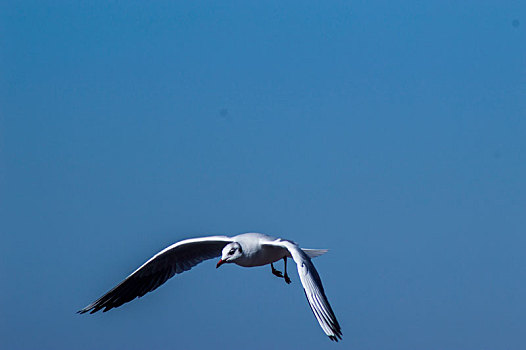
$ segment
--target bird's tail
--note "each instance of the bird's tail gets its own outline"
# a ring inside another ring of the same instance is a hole
[[[322,255],[329,251],[327,250],[329,249],[302,249],[304,248],[300,249],[310,258],[314,258]]]

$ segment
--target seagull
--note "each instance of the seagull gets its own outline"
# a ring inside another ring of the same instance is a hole
[[[272,273],[276,276],[284,279],[287,284],[291,283],[287,270],[287,258],[291,258],[295,261],[300,279],[307,299],[316,319],[327,336],[335,342],[342,339],[341,328],[325,294],[320,277],[310,259],[328,252],[324,249],[302,249],[295,243],[289,240],[273,237],[259,233],[245,233],[233,237],[221,236],[212,236],[188,239],[180,241],[164,249],[152,257],[116,286],[98,299],[77,312],[83,314],[88,312],[91,314],[103,309],[103,313],[108,311],[156,289],[163,284],[170,278],[185,271],[206,260],[221,257],[217,263],[216,268],[226,263],[234,263],[243,267],[250,267],[261,266],[270,264]],[[284,263],[284,273],[276,269],[273,264],[283,258]]]

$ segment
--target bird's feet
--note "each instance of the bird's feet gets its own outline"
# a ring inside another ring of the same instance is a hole
[[[286,283],[289,284],[291,283],[291,281],[286,271],[285,272],[284,276],[282,272],[274,268],[273,264],[271,264],[272,273],[276,276],[280,278],[284,278]]]
[[[276,269],[272,266],[272,273],[276,276],[280,278],[283,278],[284,277],[281,271],[280,271]]]

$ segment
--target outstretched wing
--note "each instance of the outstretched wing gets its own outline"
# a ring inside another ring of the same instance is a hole
[[[287,249],[295,262],[296,262],[299,276],[304,289],[305,294],[312,310],[322,329],[331,340],[336,341],[341,340],[342,336],[341,328],[325,294],[321,280],[317,271],[312,263],[308,253],[301,249],[293,242],[280,239],[269,243],[273,245],[279,245]]]
[[[115,287],[101,297],[78,312],[82,314],[87,312],[94,313],[102,309],[105,312],[113,308],[119,307],[123,304],[154,290],[176,274],[189,270],[196,265],[206,260],[220,256],[225,245],[232,242],[231,238],[224,236],[211,236],[184,240],[176,243],[166,248],[155,255]]]

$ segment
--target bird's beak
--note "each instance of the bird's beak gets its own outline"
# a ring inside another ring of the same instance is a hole
[[[227,261],[220,259],[217,264],[216,267],[217,268],[218,268]]]

